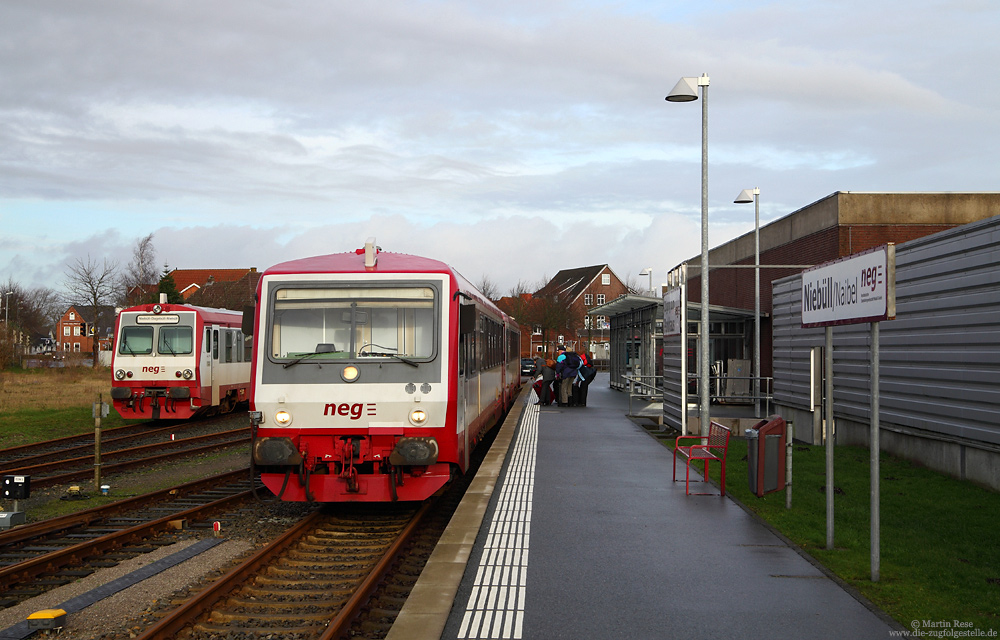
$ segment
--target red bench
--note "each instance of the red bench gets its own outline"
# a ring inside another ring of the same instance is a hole
[[[721,487],[720,496],[725,494],[726,457],[731,430],[717,422],[710,422],[710,426],[708,436],[680,436],[675,440],[673,467],[673,479],[677,482],[676,473],[677,454],[685,455],[687,468],[686,472],[685,485],[686,494],[691,495],[689,488],[690,468],[692,461],[704,460],[704,481],[708,482],[710,461],[717,461],[721,462]],[[682,440],[697,440],[697,443],[681,445]],[[713,493],[697,493],[693,495],[716,495]]]

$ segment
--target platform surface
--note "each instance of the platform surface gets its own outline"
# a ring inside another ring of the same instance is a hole
[[[608,388],[606,373],[592,383],[587,407],[538,407],[530,391],[478,531],[470,534],[469,560],[453,596],[445,589],[441,595],[453,601],[439,637],[449,640],[519,638],[532,640],[579,639],[741,638],[796,639],[889,638],[894,627],[885,617],[841,587],[729,498],[685,495],[682,470],[676,483],[671,480],[672,452],[627,418],[627,396]],[[728,483],[747,481],[730,476]]]

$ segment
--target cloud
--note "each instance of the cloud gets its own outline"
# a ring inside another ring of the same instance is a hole
[[[157,249],[173,266],[258,266],[305,255],[352,249],[372,234],[383,244],[450,261],[472,280],[489,271],[504,286],[569,267],[608,263],[625,273],[653,265],[661,273],[699,252],[701,104],[667,104],[663,98],[679,76],[709,73],[709,203],[713,245],[751,228],[753,218],[731,201],[741,188],[761,186],[763,220],[779,217],[838,190],[995,190],[995,149],[1000,138],[997,29],[1000,10],[990,2],[934,3],[808,2],[515,2],[486,4],[456,1],[345,3],[308,0],[291,4],[265,0],[86,2],[61,1],[5,6],[5,46],[0,52],[5,89],[0,98],[0,275],[48,285],[64,260],[85,250],[127,256],[131,243],[155,229]]]

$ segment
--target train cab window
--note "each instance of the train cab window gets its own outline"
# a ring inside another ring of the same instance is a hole
[[[122,328],[121,337],[119,344],[119,353],[126,355],[147,355],[152,352],[153,342],[153,327],[149,326],[126,326]]]
[[[212,338],[212,354],[213,360],[219,360],[219,330],[214,328]]]
[[[175,327],[160,327],[157,348],[157,352],[162,355],[184,355],[191,354],[193,350],[193,331],[191,327],[187,326],[179,326]]]
[[[276,292],[270,341],[271,356],[275,358],[328,360],[335,359],[405,358],[416,360],[433,358],[436,352],[437,301],[435,288],[428,286],[395,284],[381,287],[282,288]]]

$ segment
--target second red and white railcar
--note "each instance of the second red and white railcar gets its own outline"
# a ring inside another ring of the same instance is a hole
[[[471,452],[509,408],[520,384],[518,326],[452,268],[437,260],[379,251],[372,238],[361,251],[288,261],[265,270],[259,282],[252,371],[251,418],[254,425],[253,460],[264,484],[283,501],[423,501],[468,467]]]
[[[115,409],[124,419],[185,419],[201,414],[232,411],[238,403],[248,400],[250,378],[249,345],[242,331],[242,312],[162,302],[137,306],[120,311],[116,323],[116,337],[112,366],[113,376],[111,393]]]

